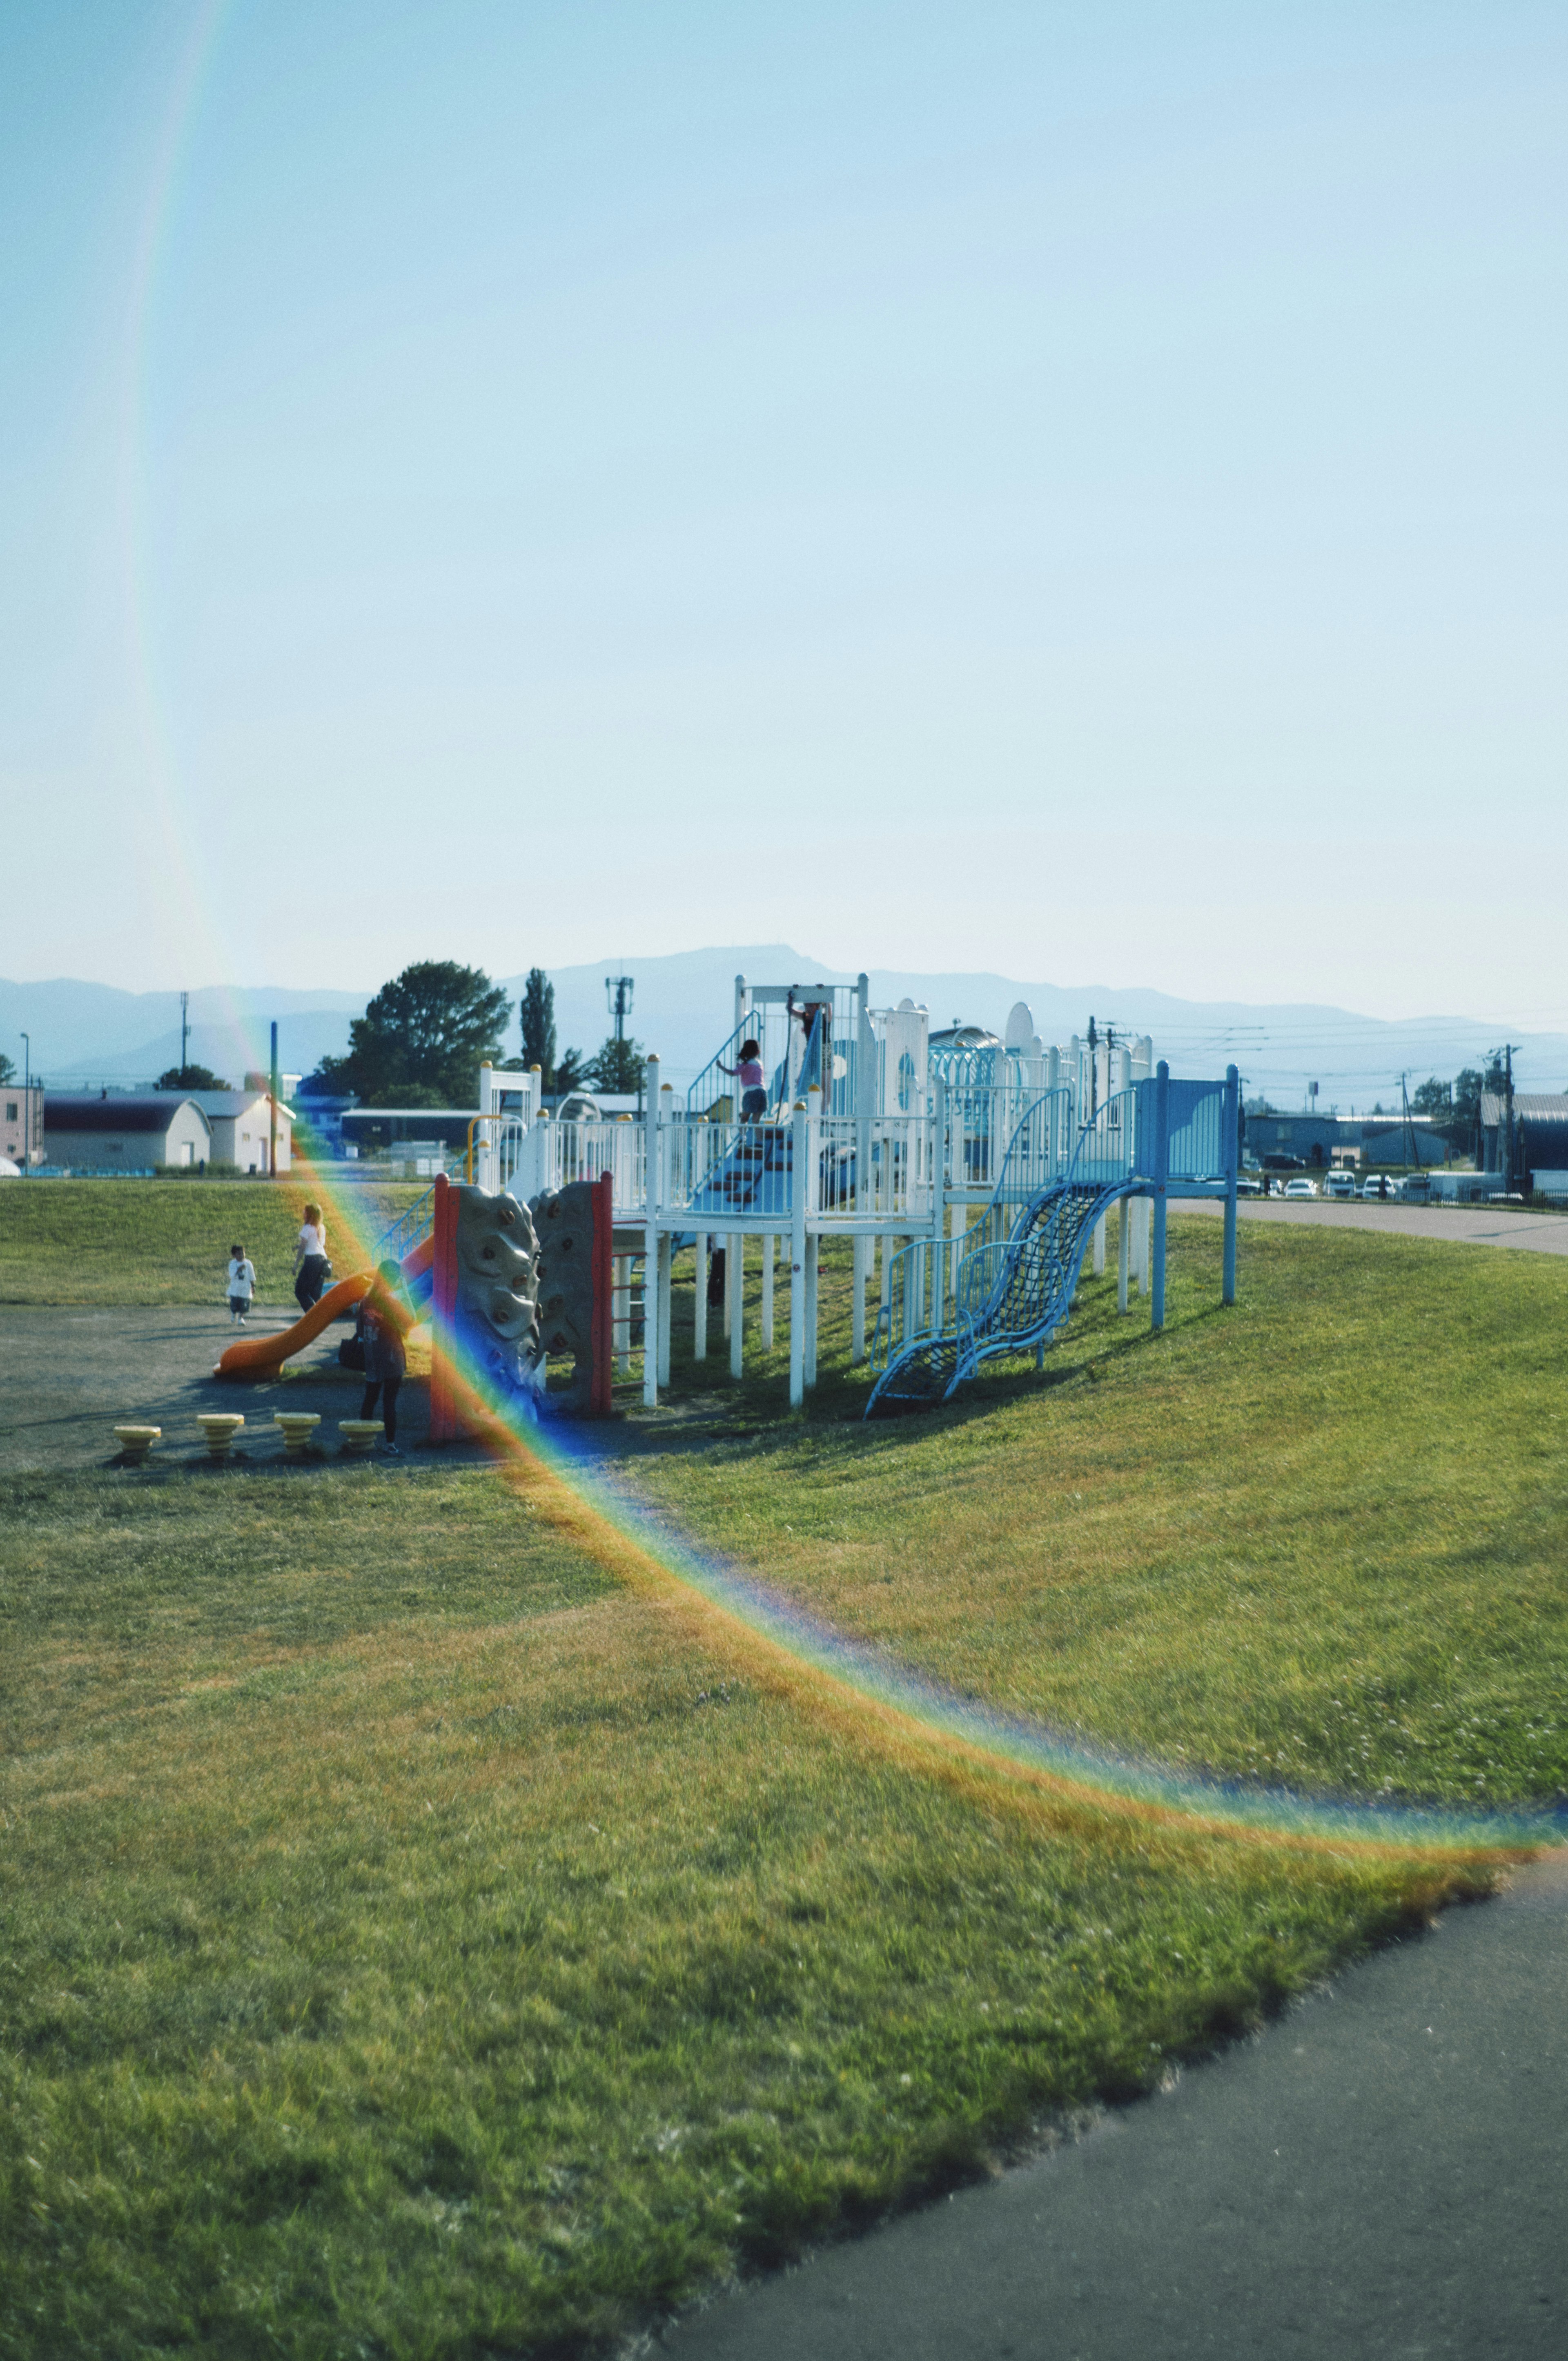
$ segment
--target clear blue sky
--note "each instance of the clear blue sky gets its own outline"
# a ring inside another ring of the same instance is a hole
[[[783,938],[839,964],[972,968],[1409,1014],[1443,1006],[1532,1026],[1568,1019],[1562,880],[1568,846],[1567,16],[1559,6],[1411,5],[816,6],[140,5],[16,0],[0,16],[0,759],[9,885],[0,971],[150,986],[230,980],[359,986],[427,954],[518,966]]]

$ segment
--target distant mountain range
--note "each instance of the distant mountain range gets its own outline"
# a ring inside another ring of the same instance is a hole
[[[1498,1027],[1456,1016],[1387,1022],[1326,1005],[1188,1001],[1145,988],[1094,983],[1069,988],[993,974],[871,971],[872,1005],[892,1005],[906,995],[929,1007],[934,1026],[962,1019],[1002,1029],[1013,1003],[1025,1000],[1046,1039],[1085,1032],[1091,1013],[1101,1029],[1148,1033],[1176,1071],[1207,1074],[1235,1061],[1248,1089],[1294,1106],[1316,1079],[1323,1110],[1397,1101],[1399,1075],[1450,1077],[1498,1044]],[[730,1030],[736,972],[763,983],[850,983],[854,978],[784,945],[707,949],[649,959],[609,960],[553,970],[558,1044],[593,1052],[610,1029],[605,979],[623,971],[635,978],[630,1031],[662,1058],[665,1077],[679,1086],[701,1067]],[[29,1032],[33,1069],[56,1084],[148,1082],[181,1059],[179,994],[133,993],[63,978],[28,984],[0,980],[0,1047],[22,1068],[21,1030]],[[348,1026],[370,993],[212,987],[190,994],[190,1058],[236,1082],[246,1068],[266,1066],[269,1022],[279,1022],[280,1068],[303,1074],[347,1046]],[[1559,1091],[1568,1085],[1568,1034],[1515,1034],[1515,1072],[1521,1088]],[[501,979],[516,1005],[525,978],[522,972]],[[505,1049],[520,1047],[515,1016]]]

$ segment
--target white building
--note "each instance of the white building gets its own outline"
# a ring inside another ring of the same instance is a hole
[[[0,1156],[20,1168],[27,1163],[38,1164],[44,1160],[44,1084],[36,1082],[28,1085],[14,1081],[0,1086]]]
[[[112,1093],[71,1093],[47,1090],[44,1100],[45,1150],[48,1162],[75,1170],[139,1171],[160,1166],[189,1167],[213,1161],[212,1126],[193,1094]]]
[[[223,1166],[235,1166],[241,1173],[267,1174],[270,1168],[271,1122],[269,1100],[264,1086],[238,1091],[198,1091],[188,1093],[207,1118],[213,1137],[208,1161]],[[292,1111],[280,1098],[277,1110],[277,1172],[285,1173],[291,1170]]]

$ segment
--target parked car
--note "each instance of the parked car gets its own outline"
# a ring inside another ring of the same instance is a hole
[[[1260,1198],[1266,1194],[1266,1183],[1262,1178],[1253,1174],[1244,1174],[1237,1178],[1237,1197]]]
[[[1301,1174],[1287,1180],[1283,1193],[1287,1199],[1315,1199],[1319,1193],[1316,1182]]]
[[[1386,1174],[1376,1174],[1368,1177],[1361,1191],[1363,1200],[1396,1200],[1398,1193],[1398,1181]]]
[[[1402,1202],[1428,1202],[1431,1199],[1431,1191],[1430,1176],[1422,1171],[1406,1174],[1399,1184],[1399,1195]]]
[[[1357,1194],[1357,1186],[1354,1174],[1347,1170],[1336,1170],[1329,1173],[1325,1180],[1323,1192],[1325,1197],[1340,1201],[1354,1200]]]

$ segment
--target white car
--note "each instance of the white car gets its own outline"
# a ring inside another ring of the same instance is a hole
[[[1325,1197],[1341,1201],[1354,1200],[1357,1194],[1357,1187],[1354,1175],[1345,1170],[1333,1170],[1326,1177],[1323,1191]]]
[[[1398,1180],[1387,1175],[1371,1175],[1361,1189],[1362,1200],[1395,1202],[1398,1197]]]
[[[1311,1179],[1299,1175],[1288,1180],[1283,1193],[1288,1200],[1314,1199],[1319,1195],[1317,1185]]]

